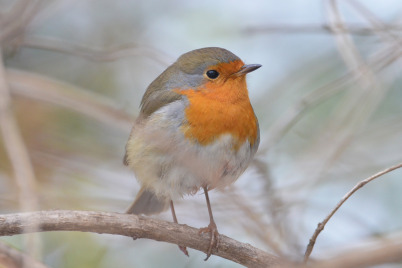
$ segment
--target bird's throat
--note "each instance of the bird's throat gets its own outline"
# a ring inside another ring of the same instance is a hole
[[[258,127],[258,123],[248,97],[246,86],[244,83],[244,88],[233,87],[230,92],[221,92],[227,90],[221,88],[217,90],[213,88],[206,88],[203,90],[186,90],[176,91],[180,94],[184,95],[188,98],[189,104],[185,110],[186,123],[185,121],[182,127],[182,130],[187,138],[202,145],[207,145],[212,143],[222,135],[229,134],[234,138],[234,142],[233,149],[237,151],[247,139],[252,147],[257,138]]]

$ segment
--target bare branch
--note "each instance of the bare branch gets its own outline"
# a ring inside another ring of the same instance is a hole
[[[280,248],[277,241],[273,238],[273,234],[269,230],[271,229],[264,223],[262,219],[264,215],[255,212],[252,207],[246,199],[234,190],[229,193],[231,194],[226,195],[230,203],[234,204],[247,216],[248,220],[245,224],[249,227],[250,231],[254,232],[255,236],[259,238],[263,242],[276,254],[280,256],[284,255]],[[276,232],[279,230],[275,230]]]
[[[331,25],[325,24],[320,25],[316,24],[295,25],[285,24],[271,24],[273,25],[261,26],[249,27],[244,29],[243,32],[251,34],[261,33],[272,34],[311,34],[334,34],[335,32]],[[402,27],[399,25],[385,25],[380,29],[370,27],[366,27],[361,25],[355,24],[356,25],[350,24],[345,28],[337,30],[339,31],[356,35],[375,35],[383,31],[402,31]]]
[[[140,45],[133,42],[123,44],[108,48],[97,48],[73,43],[63,40],[48,37],[26,36],[20,45],[25,47],[48,50],[80,57],[93,61],[113,61],[131,56],[145,56],[155,61],[164,66],[170,65],[174,60],[161,51],[149,46]]]
[[[56,210],[54,211],[43,211],[0,215],[0,236],[10,236],[24,233],[37,232],[34,226],[39,226],[39,231],[74,231],[104,233],[127,236],[137,238],[144,238],[176,244],[202,251],[207,252],[209,245],[209,234],[200,235],[197,229],[186,225],[173,223],[155,219],[134,215],[115,213],[83,211],[74,211]],[[239,242],[223,235],[220,236],[219,252],[213,252],[213,254],[241,264],[250,267],[274,267],[278,265],[282,262],[279,258],[256,248],[250,245]]]
[[[311,254],[318,236],[324,228],[327,223],[331,218],[349,197],[351,196],[358,190],[368,183],[377,178],[394,170],[402,167],[402,163],[399,164],[394,166],[393,166],[375,174],[372,176],[360,182],[351,189],[340,201],[336,206],[330,213],[323,221],[319,223],[312,237],[311,237],[305,253],[304,261],[307,262]]]
[[[21,209],[24,211],[37,210],[39,206],[36,190],[37,186],[33,166],[30,159],[29,154],[21,134],[17,121],[11,108],[11,97],[5,76],[1,50],[0,46],[0,129],[5,147],[12,166],[19,193],[18,197]],[[29,236],[25,242],[29,252],[34,253],[40,252],[40,240],[34,236]]]
[[[330,167],[342,154],[348,147],[355,137],[356,132],[365,126],[373,113],[377,108],[389,88],[382,86],[376,77],[375,73],[365,61],[352,38],[347,32],[343,31],[346,28],[344,20],[338,8],[338,1],[334,0],[329,0],[329,19],[335,33],[334,37],[338,48],[338,51],[352,75],[358,86],[349,91],[344,95],[335,108],[333,113],[318,137],[322,137],[309,149],[313,155],[317,148],[322,148],[323,144],[328,145],[325,151],[320,153],[321,163],[318,169],[314,168],[310,173],[310,185],[314,185],[318,181],[326,176],[322,176]]]
[[[363,5],[359,2],[354,0],[350,0],[345,2],[347,3],[353,7],[373,26],[373,30],[380,36],[384,39],[387,40],[392,41],[396,46],[397,44],[400,50],[401,47],[401,41],[398,34],[394,33],[388,26],[388,25],[384,23],[376,16],[372,13]]]
[[[7,69],[6,72],[6,78],[10,86],[11,92],[12,94],[24,96],[29,98],[47,102],[70,109],[90,117],[104,123],[116,126],[124,130],[130,129],[131,125],[133,121],[133,117],[124,112],[120,109],[116,108],[114,104],[108,99],[98,94],[75,87],[71,85],[42,76],[22,71]]]
[[[0,32],[0,45],[11,41],[22,34],[27,26],[36,15],[42,2],[41,0],[19,0],[11,9],[8,13],[3,14],[2,20],[0,21],[1,25]]]
[[[314,107],[323,101],[345,89],[345,86],[356,81],[356,77],[352,71],[350,71],[339,78],[332,81],[325,85],[321,86],[304,96],[279,117],[269,129],[270,136],[259,150],[259,153],[265,152],[282,139],[291,127],[297,123],[299,119],[303,116],[305,112]],[[402,53],[393,47],[391,48],[384,49],[373,54],[367,62],[374,71],[378,72],[389,66],[401,57]]]
[[[260,146],[259,153],[266,151],[281,139],[287,132],[302,116],[307,110],[312,108],[323,101],[345,89],[345,85],[355,82],[363,81],[368,76],[375,81],[374,72],[379,72],[400,58],[402,54],[400,47],[400,42],[392,42],[392,46],[382,49],[377,52],[372,54],[367,61],[362,63],[361,59],[356,69],[352,68],[343,76],[329,83],[314,90],[302,98],[279,117],[274,123],[269,130],[270,136],[262,146]],[[330,25],[324,25],[330,29],[331,33],[337,33],[337,35],[352,34],[354,33],[349,26],[339,22],[339,14],[337,20]],[[382,34],[390,34],[389,31],[397,29],[394,27],[389,27],[385,24],[377,21],[381,28],[377,25],[371,29],[375,32],[380,29]],[[365,107],[375,107],[375,105],[365,105]],[[374,85],[369,82],[369,86]],[[383,91],[378,91],[379,95]],[[356,108],[356,105],[351,106]],[[306,26],[300,26],[301,28]],[[296,30],[299,26],[294,29]],[[380,100],[379,96],[377,99]]]
[[[329,3],[330,3],[329,14],[330,26],[334,33],[333,37],[335,38],[339,53],[342,57],[345,63],[350,70],[355,73],[356,77],[359,77],[360,70],[359,67],[365,65],[365,64],[359,52],[350,35],[346,30],[346,26],[340,13],[338,7],[336,0],[330,0]],[[362,79],[360,80],[364,82],[366,80]]]

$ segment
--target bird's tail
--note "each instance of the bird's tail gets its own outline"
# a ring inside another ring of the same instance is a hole
[[[170,200],[166,199],[161,199],[156,196],[152,191],[145,189],[145,187],[142,187],[137,195],[137,196],[133,203],[127,211],[126,213],[131,214],[137,214],[135,215],[143,214],[148,215],[160,213],[168,209]]]

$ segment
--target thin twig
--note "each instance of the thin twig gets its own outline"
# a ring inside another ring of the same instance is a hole
[[[118,45],[108,48],[99,48],[82,45],[55,38],[34,36],[26,36],[20,44],[21,46],[38,49],[48,50],[80,57],[93,61],[113,61],[131,56],[145,56],[155,61],[164,66],[170,65],[173,61],[173,59],[162,52],[150,46],[139,45],[133,42]]]
[[[358,86],[344,95],[340,102],[336,106],[332,115],[318,137],[322,137],[315,145],[310,147],[310,151],[313,155],[318,148],[322,148],[323,144],[328,145],[326,150],[321,153],[320,158],[322,159],[318,169],[310,172],[310,185],[315,185],[321,178],[325,178],[324,173],[329,170],[331,165],[339,158],[355,137],[355,133],[366,125],[371,115],[377,108],[387,91],[388,87],[382,87],[376,77],[374,72],[365,61],[352,38],[347,32],[343,31],[346,26],[338,7],[338,1],[334,0],[329,0],[329,19],[335,33],[334,37],[340,54],[351,73]]]
[[[279,117],[269,129],[270,137],[264,140],[266,141],[260,146],[259,153],[265,152],[271,148],[275,144],[279,142],[292,127],[303,115],[306,111],[314,107],[330,97],[344,90],[346,85],[361,79],[360,75],[356,76],[356,74],[362,73],[352,69],[343,76],[331,82],[312,91],[298,101]],[[380,50],[370,56],[365,65],[366,70],[370,68],[375,72],[379,72],[400,58],[402,54],[400,47],[400,42],[393,42],[392,46]],[[331,29],[331,33],[336,32],[339,36],[350,32],[350,27],[343,24],[339,26],[339,22],[334,22],[330,25],[325,26]],[[382,23],[381,29],[388,29],[386,24]],[[382,32],[382,34],[389,33],[386,31]],[[302,29],[304,26],[300,26]],[[299,27],[295,27],[296,30]],[[374,31],[377,28],[373,28]]]
[[[195,249],[203,252],[207,252],[209,247],[209,234],[200,235],[198,229],[184,225],[135,215],[116,213],[81,211],[77,211],[55,210],[56,211],[43,211],[23,213],[0,215],[0,236],[10,236],[19,234],[32,232],[61,231],[77,231],[86,232],[105,233],[137,238],[144,238],[176,244]],[[212,254],[241,264],[250,267],[273,267],[279,265],[282,261],[277,257],[254,247],[248,244],[242,243],[220,234],[219,250]],[[36,226],[40,226],[39,231],[37,228],[31,229]]]
[[[1,25],[0,32],[0,44],[4,44],[4,43],[12,41],[17,37],[21,35],[25,30],[27,26],[32,20],[38,12],[40,7],[42,3],[42,0],[19,0],[11,9],[9,13],[6,13]]]
[[[330,26],[332,29],[334,34],[333,37],[335,38],[339,53],[342,57],[345,63],[350,70],[350,71],[354,72],[356,77],[360,77],[360,74],[363,70],[360,69],[361,66],[365,66],[362,56],[360,54],[349,33],[346,29],[346,26],[340,13],[338,7],[336,0],[330,0],[329,3],[330,6],[329,11],[329,16]],[[364,82],[364,79],[359,79],[363,82]]]
[[[19,192],[18,198],[22,211],[27,211],[38,210],[39,206],[39,202],[36,193],[36,180],[33,167],[25,144],[20,131],[17,121],[11,108],[11,98],[8,86],[6,80],[1,51],[1,46],[0,49],[0,128],[2,135],[3,143],[5,147],[13,169],[15,177],[15,179]],[[26,245],[28,252],[36,255],[40,255],[40,241],[38,237],[34,236],[27,236]]]
[[[313,24],[295,25],[285,24],[271,24],[273,25],[261,26],[249,27],[244,29],[243,32],[250,34],[262,33],[269,34],[330,34],[334,34],[335,32],[331,25],[325,24],[321,25]],[[356,24],[350,24],[345,28],[339,31],[347,32],[354,35],[375,35],[383,31],[402,31],[402,26],[398,25],[384,25],[384,27],[380,29],[373,28],[360,25]]]
[[[258,238],[272,249],[274,253],[280,256],[285,255],[281,251],[277,241],[274,242],[273,235],[269,233],[265,224],[262,219],[263,215],[256,213],[253,209],[252,205],[233,189],[227,197],[229,198],[229,202],[237,206],[237,208],[241,210],[245,215],[247,220],[246,224],[249,229],[253,231],[256,237]]]
[[[401,48],[401,43],[402,43],[400,38],[399,35],[392,32],[388,25],[381,21],[376,15],[371,12],[363,5],[359,2],[354,0],[351,0],[344,2],[350,5],[362,15],[373,27],[372,27],[375,32],[376,30],[377,35],[381,36],[384,39],[390,41],[394,44]]]
[[[103,96],[87,90],[40,75],[8,68],[6,71],[6,78],[10,86],[11,94],[26,97],[36,100],[48,102],[80,113],[107,124],[112,125],[124,130],[129,130],[134,118],[117,107],[116,104]]]
[[[326,84],[315,89],[299,100],[278,118],[269,129],[270,136],[259,150],[259,153],[266,152],[275,144],[279,142],[292,127],[294,125],[301,119],[305,112],[321,103],[325,100],[346,89],[346,85],[355,82],[356,78],[350,70],[348,73]],[[397,60],[402,55],[399,51],[392,48],[388,48],[374,53],[368,63],[374,71],[379,72]]]
[[[402,163],[399,164],[394,166],[393,166],[375,174],[363,180],[354,186],[340,201],[330,213],[323,221],[319,223],[314,233],[310,239],[310,241],[307,247],[304,257],[304,261],[307,262],[311,254],[318,236],[324,228],[327,223],[331,218],[349,197],[351,196],[358,190],[368,183],[379,177],[392,171],[402,167]]]

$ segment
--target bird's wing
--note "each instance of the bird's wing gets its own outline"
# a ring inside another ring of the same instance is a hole
[[[131,131],[129,140],[135,131],[133,131],[137,124],[138,124],[158,110],[167,105],[173,102],[183,99],[183,96],[175,92],[168,90],[156,90],[149,92],[149,88],[143,98],[141,104],[141,109],[140,114],[136,122],[133,127],[133,130]],[[128,165],[127,158],[127,149],[123,161],[124,165]]]
[[[183,99],[183,95],[181,95],[173,91],[169,90],[156,90],[154,91],[153,91],[148,94],[146,93],[143,98],[141,104],[141,110],[140,115],[144,117],[147,117],[164,106],[169,104],[175,101]]]

